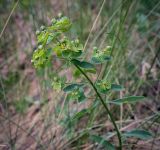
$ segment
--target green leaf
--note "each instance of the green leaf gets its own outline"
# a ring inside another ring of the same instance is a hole
[[[59,31],[64,32],[68,31],[71,27],[71,25],[72,25],[70,20],[68,19],[70,18],[64,17],[61,18],[56,20],[54,24],[50,27],[48,27],[48,30],[53,31]]]
[[[50,64],[52,62],[50,60],[52,55],[51,54],[51,50],[49,49],[38,49],[34,51],[31,62],[34,64],[35,68],[42,68]]]
[[[77,50],[79,51],[74,51],[71,53],[71,57],[74,58],[80,57],[82,54],[82,50]]]
[[[81,144],[86,142],[87,141],[89,137],[89,133],[87,131],[83,131],[85,132],[80,133],[77,138],[74,138],[72,142],[75,144],[73,145],[79,145],[80,142]]]
[[[37,37],[38,43],[44,44],[45,42],[46,39],[47,41],[48,37],[48,32],[44,31],[41,31],[39,35]]]
[[[55,75],[51,84],[53,89],[57,91],[63,90],[61,89],[64,87],[66,79],[65,77],[62,78]]]
[[[83,117],[89,113],[89,110],[87,109],[82,109],[81,111],[76,113],[77,114],[74,114],[71,120],[76,120],[77,119],[78,120]]]
[[[71,84],[67,86],[62,90],[65,92],[70,92],[83,86],[85,84],[78,84],[74,83],[76,84]]]
[[[92,73],[92,74],[96,74],[96,69],[85,69],[85,72]]]
[[[116,91],[121,91],[125,89],[120,85],[112,84],[111,86],[111,90]]]
[[[52,82],[52,86],[54,90],[59,91],[61,90],[62,86],[61,82]]]
[[[141,96],[128,96],[130,97],[125,97],[121,99],[117,99],[110,102],[112,103],[117,104],[129,103],[133,103],[138,102],[144,100],[145,97]]]
[[[68,57],[72,58],[76,58],[81,56],[82,52],[81,50],[77,51],[67,50],[63,50],[62,52],[62,56],[65,58],[70,58]]]
[[[76,78],[79,78],[81,74],[81,72],[76,68],[73,72],[73,76]]]
[[[91,135],[90,138],[92,141],[96,142],[104,147],[105,147],[106,150],[115,150],[115,147],[109,142],[102,137],[101,137],[97,135]]]
[[[60,41],[59,41],[55,47],[54,46],[54,51],[57,53],[62,53],[62,56],[65,58],[76,58],[80,57],[82,53],[81,44],[75,42],[76,40],[75,41],[71,41],[67,38],[66,37],[64,38]],[[59,56],[61,56],[60,54]]]
[[[90,70],[94,69],[95,71],[95,69],[94,65],[90,63],[85,61],[81,61],[74,59],[71,61],[76,65],[82,68],[87,69],[92,69]]]
[[[59,39],[59,37],[61,33],[62,32],[55,32],[53,33],[49,33],[48,37],[49,38],[45,40],[47,40],[46,44],[50,44],[51,42],[55,42],[58,37]]]
[[[84,101],[86,97],[85,98],[84,92],[82,88],[75,88],[75,89],[68,93],[67,98],[67,100],[78,100],[78,102],[80,102]]]
[[[96,48],[94,50],[93,55],[91,59],[91,63],[92,62],[95,64],[99,64],[103,63],[107,61],[110,61],[111,59],[111,49],[113,49],[109,46],[108,45],[105,49],[101,50],[100,50]]]
[[[62,51],[62,56],[65,58],[69,58],[71,55],[71,51],[69,50],[66,50]]]
[[[152,134],[149,132],[145,130],[136,129],[128,132],[123,133],[124,136],[129,137],[133,137],[145,140],[148,139],[152,138]]]
[[[82,88],[80,88],[79,91],[79,95],[80,95],[78,99],[78,102],[82,102],[86,99],[86,95],[85,97],[84,92]]]
[[[91,60],[92,63],[96,64],[100,64],[104,62],[104,61],[97,57],[92,57]]]
[[[99,64],[104,63],[111,60],[111,57],[105,56],[107,57],[102,56],[104,57],[100,56],[98,57],[99,56],[94,56],[91,58],[91,62],[95,64]]]

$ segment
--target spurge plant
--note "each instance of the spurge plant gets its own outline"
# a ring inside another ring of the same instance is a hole
[[[52,64],[52,59],[58,59],[66,66],[62,69],[72,68],[73,72],[72,71],[75,80],[71,81],[66,85],[65,77],[60,77],[58,74],[54,76],[52,84],[53,88],[58,91],[63,90],[67,95],[67,100],[77,101],[81,103],[88,99],[89,95],[90,94],[86,94],[85,89],[90,89],[90,93],[94,92],[94,96],[95,100],[100,102],[104,108],[106,112],[106,116],[109,116],[112,123],[115,129],[118,138],[119,144],[117,149],[122,150],[123,145],[122,140],[122,136],[129,137],[127,136],[132,136],[140,138],[141,137],[146,137],[142,135],[147,135],[148,138],[152,135],[146,131],[136,129],[132,131],[128,132],[122,134],[119,129],[111,112],[108,106],[109,103],[113,104],[118,105],[125,103],[131,103],[136,102],[144,98],[141,96],[135,96],[125,97],[121,99],[118,99],[110,101],[106,101],[105,96],[111,91],[119,91],[123,89],[122,86],[116,84],[112,84],[111,81],[105,78],[103,79],[98,79],[98,78],[94,81],[92,77],[98,76],[97,70],[99,65],[102,65],[107,62],[111,60],[111,54],[112,48],[111,46],[107,46],[102,49],[98,49],[97,47],[94,47],[89,59],[85,60],[85,51],[82,43],[78,39],[72,40],[68,37],[63,34],[70,30],[72,24],[69,18],[65,17],[60,17],[56,19],[52,19],[50,26],[42,26],[39,31],[36,32],[38,44],[37,49],[33,52],[32,62],[36,69],[43,69],[47,66]],[[105,147],[109,149],[116,149],[113,145],[101,137],[97,135],[91,135],[93,141],[100,143]],[[85,111],[83,110],[81,113]]]

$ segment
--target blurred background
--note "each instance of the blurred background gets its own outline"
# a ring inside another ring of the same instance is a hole
[[[72,38],[78,38],[86,47],[85,48],[88,55],[95,45],[100,49],[108,45],[114,46],[112,62],[106,65],[103,72],[102,77],[108,76],[117,83],[124,86],[125,91],[115,94],[111,94],[107,97],[110,99],[131,95],[141,95],[146,97],[147,101],[131,105],[126,105],[119,107],[110,106],[119,125],[122,130],[128,130],[138,127],[152,132],[154,136],[152,140],[145,141],[133,140],[129,141],[124,149],[145,150],[158,150],[160,146],[160,56],[160,0],[20,0],[16,1],[12,0],[0,0],[0,149],[4,150],[11,149],[21,150],[44,149],[104,149],[96,145],[85,136],[79,136],[85,126],[85,123],[89,115],[86,114],[73,123],[69,121],[73,113],[80,109],[86,108],[92,105],[92,100],[88,100],[85,104],[80,105],[76,104],[66,104],[64,100],[65,96],[63,92],[58,93],[53,90],[50,84],[53,78],[51,71],[48,73],[37,73],[31,62],[33,52],[36,47],[36,36],[35,32],[43,25],[50,25],[51,19],[62,13],[70,18],[73,24],[69,36]],[[90,127],[92,131],[97,133],[106,137],[106,134],[114,130],[108,119],[106,120],[104,111],[99,104],[92,113],[92,121]],[[110,141],[117,141],[112,136]]]

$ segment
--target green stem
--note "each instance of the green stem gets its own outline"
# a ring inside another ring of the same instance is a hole
[[[96,93],[99,98],[99,99],[104,107],[110,118],[112,123],[113,123],[115,129],[117,133],[117,135],[119,142],[119,150],[122,150],[122,145],[121,134],[115,122],[114,118],[112,114],[108,108],[105,102],[100,94],[94,84],[84,71],[77,65],[73,62],[71,61],[79,71],[83,74],[90,84]]]

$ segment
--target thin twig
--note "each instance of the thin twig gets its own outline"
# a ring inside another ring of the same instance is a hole
[[[156,63],[156,59],[157,59],[160,52],[160,48],[159,48],[156,53],[154,58],[153,59],[150,67],[147,73],[146,77],[148,80],[148,77],[150,73],[152,68],[153,68],[155,61]]]
[[[0,34],[0,38],[1,38],[6,28],[11,17],[13,13],[19,2],[19,0],[18,0],[13,7],[9,15],[3,28]]]
[[[100,10],[93,24],[88,36],[84,46],[84,50],[85,50],[87,45],[92,32],[95,26],[100,15],[104,6],[106,0],[103,0],[103,2],[101,6]]]
[[[35,138],[37,137],[32,136],[31,133],[27,132],[26,131],[25,129],[15,122],[7,117],[1,114],[0,115],[1,117],[8,120],[10,122],[17,126],[18,128],[28,135],[34,140],[37,142],[39,141]],[[41,143],[40,146],[42,146],[44,149],[44,147]]]

